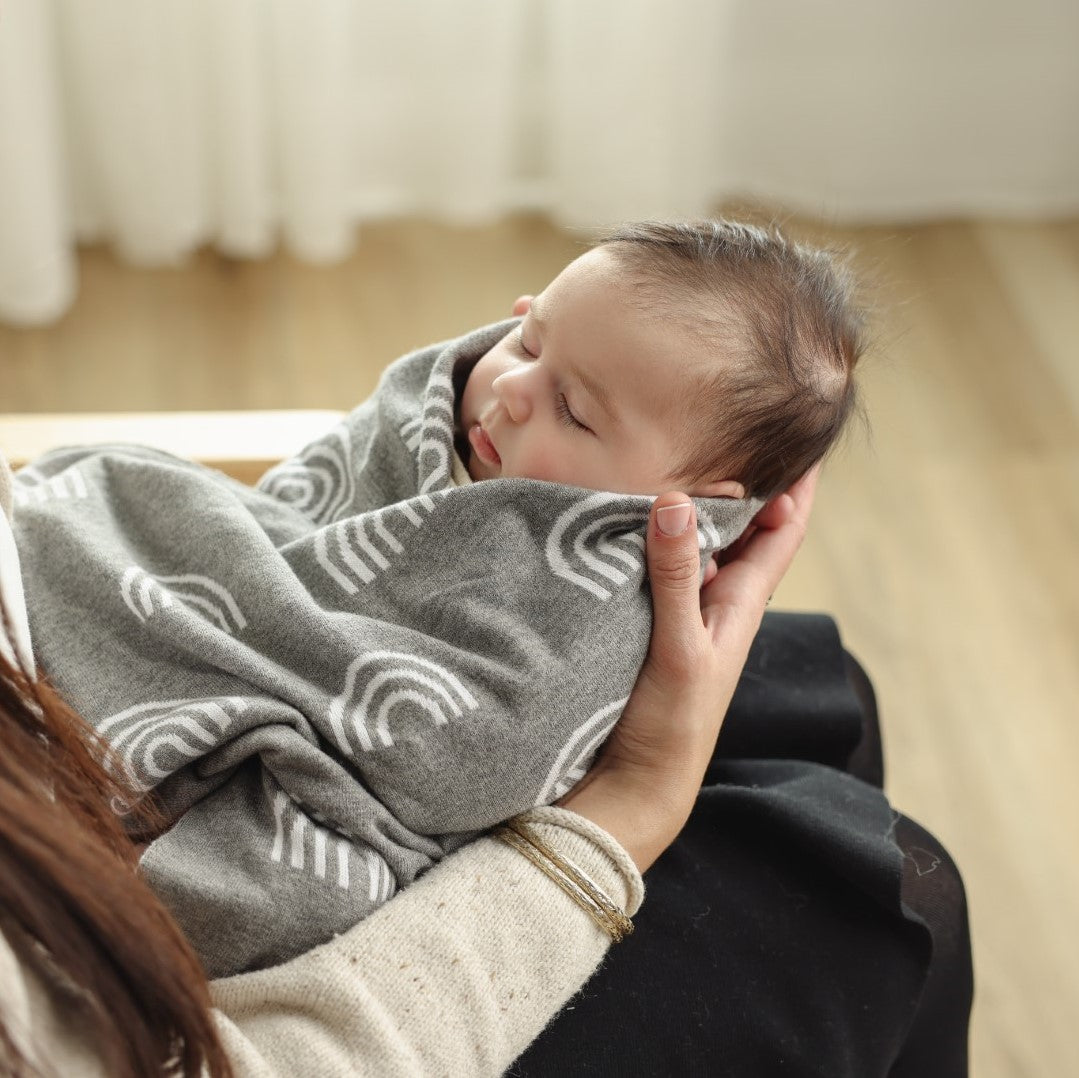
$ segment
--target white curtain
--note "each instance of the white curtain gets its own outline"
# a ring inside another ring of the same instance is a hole
[[[281,241],[302,258],[331,261],[349,254],[365,218],[414,212],[471,223],[524,207],[545,209],[566,225],[600,225],[621,219],[706,213],[723,197],[750,197],[835,220],[899,220],[949,214],[1063,214],[1079,210],[1079,4],[1074,0],[880,0],[214,0],[0,0],[0,318],[16,323],[48,322],[63,313],[76,291],[74,244],[104,240],[138,264],[170,264],[205,242],[238,257],[262,257]]]

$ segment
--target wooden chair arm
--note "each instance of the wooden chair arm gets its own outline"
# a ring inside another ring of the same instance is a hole
[[[340,421],[344,413],[330,410],[281,410],[273,411],[246,411],[121,413],[0,414],[0,446],[14,469],[49,449],[63,446],[123,442],[140,444],[162,449],[181,457],[205,463],[249,484],[258,479],[268,468],[324,434]]]

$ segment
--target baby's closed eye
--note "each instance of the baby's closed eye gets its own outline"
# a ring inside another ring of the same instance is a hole
[[[580,421],[571,410],[565,394],[560,392],[556,398],[556,409],[560,421],[570,427],[593,433],[590,428]]]

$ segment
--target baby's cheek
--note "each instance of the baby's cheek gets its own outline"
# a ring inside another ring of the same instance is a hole
[[[531,440],[521,447],[515,462],[515,472],[518,477],[573,484],[579,483],[579,461],[567,452],[562,440],[546,435]]]
[[[480,359],[469,374],[460,401],[460,416],[463,422],[474,421],[482,411],[484,403],[492,396],[491,382],[493,378],[489,354]]]

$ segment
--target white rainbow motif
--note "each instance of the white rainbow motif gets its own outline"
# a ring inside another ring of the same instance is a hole
[[[455,396],[451,378],[447,373],[432,374],[427,387],[420,439],[416,453],[421,482],[420,491],[423,495],[446,487],[451,483],[451,455],[453,439]]]
[[[338,888],[348,891],[351,886],[350,857],[351,842],[337,832],[322,826],[305,813],[280,789],[272,795],[271,804],[274,820],[274,837],[269,854],[269,860],[295,871],[305,872],[320,880],[334,882]]]
[[[332,701],[327,714],[338,746],[345,755],[355,755],[354,742],[362,751],[372,751],[376,737],[383,747],[392,747],[394,743],[389,727],[390,715],[395,709],[403,713],[421,713],[436,725],[447,725],[450,716],[462,717],[464,708],[475,710],[479,704],[458,678],[447,669],[429,660],[403,652],[375,651],[358,657],[349,665],[343,692]]]
[[[405,552],[402,532],[406,541],[409,535],[426,523],[426,519],[437,507],[432,496],[422,495],[406,503],[401,503],[373,512],[353,517],[321,529],[314,537],[314,551],[320,566],[342,590],[351,595],[356,594],[361,585],[370,584],[382,572],[391,568],[391,558]],[[449,491],[438,491],[438,495],[445,496]]]
[[[336,830],[321,824],[314,813],[307,814],[282,789],[272,792],[266,788],[274,819],[274,836],[269,853],[270,862],[298,872],[303,872],[348,892],[353,884],[353,853],[359,853],[352,842]],[[368,846],[363,852],[362,866],[366,869],[368,898],[373,905],[387,901],[397,890],[396,878],[385,859]]]
[[[419,417],[413,417],[401,425],[399,429],[399,433],[407,448],[411,451],[415,451],[419,445],[422,437],[422,419]]]
[[[638,530],[616,535],[609,534],[618,526],[631,525],[643,526],[644,518],[641,513],[622,512],[603,514],[604,507],[616,502],[624,502],[624,496],[608,493],[594,493],[563,512],[556,520],[547,539],[545,550],[548,565],[557,576],[566,579],[604,601],[611,597],[612,591],[604,582],[619,588],[630,579],[630,575],[642,574],[644,566],[644,537]]]
[[[396,891],[396,880],[387,862],[375,850],[368,848],[365,852],[365,859],[367,864],[369,884],[368,896],[371,902],[381,904],[393,896]]]
[[[200,700],[185,699],[154,701],[134,706],[107,718],[96,726],[97,733],[106,739],[134,785],[145,792],[192,761],[207,754],[228,739],[231,725],[247,708],[245,701],[237,696]]]
[[[48,477],[36,464],[26,464],[18,469],[14,474],[14,479],[16,484],[22,483],[28,486],[34,486],[46,482]]]
[[[325,439],[306,448],[300,455],[271,469],[258,484],[259,489],[292,506],[316,524],[329,523],[349,514],[355,491],[352,464],[351,440],[346,426],[342,424],[333,429]]]
[[[131,565],[121,576],[120,593],[127,606],[143,623],[161,609],[172,607],[174,599],[216,624],[223,632],[234,635],[246,627],[247,621],[231,593],[222,585],[208,577],[197,574],[188,574],[173,576],[152,576],[139,566]]]
[[[714,522],[706,516],[701,513],[698,517],[698,546],[701,550],[710,549],[714,551],[720,550],[724,542]]]
[[[625,697],[609,704],[597,711],[575,730],[554,761],[537,797],[535,805],[546,805],[561,797],[584,776],[598,747],[614,726],[629,698]]]
[[[18,482],[13,485],[13,499],[15,506],[22,507],[54,501],[84,499],[89,496],[88,488],[84,477],[77,467],[71,467],[53,477],[47,478],[31,466],[26,466],[17,475]]]

